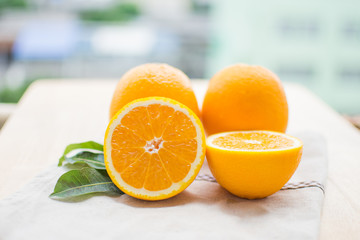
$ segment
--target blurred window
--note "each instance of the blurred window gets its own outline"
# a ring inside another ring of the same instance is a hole
[[[315,73],[314,69],[308,66],[301,66],[297,65],[295,66],[282,66],[278,68],[278,71],[276,71],[280,78],[281,79],[286,79],[292,81],[299,80],[308,82],[312,82],[314,78]]]
[[[351,40],[360,41],[360,22],[349,22],[345,24],[343,28],[343,34],[347,40]]]
[[[352,84],[357,83],[355,84],[360,84],[360,67],[356,68],[346,68],[342,70],[339,72],[339,76],[342,82],[350,83]]]
[[[13,51],[15,59],[22,60],[40,60],[61,59],[65,59],[73,53],[77,38],[78,29],[75,21],[55,21],[49,20],[45,22],[40,20],[32,21],[25,25],[18,35],[14,44]]]
[[[319,32],[319,27],[316,21],[311,20],[307,19],[282,19],[279,24],[279,28],[281,35],[285,37],[304,38],[313,38],[318,36]]]

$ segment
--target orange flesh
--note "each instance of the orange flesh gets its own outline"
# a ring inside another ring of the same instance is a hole
[[[264,132],[260,133],[261,132],[245,132],[241,133],[232,133],[216,138],[212,143],[217,146],[229,149],[236,150],[261,150],[282,149],[291,147],[294,145],[294,141],[291,139],[285,138],[282,136]]]
[[[189,117],[180,111],[176,111],[171,107],[165,105],[155,104],[151,104],[147,106],[136,107],[129,112],[121,119],[121,123],[114,130],[111,141],[111,157],[114,167],[126,183],[136,188],[143,188],[150,191],[157,191],[169,188],[174,183],[181,181],[188,173],[191,167],[191,163],[195,160],[197,153],[196,129]]]

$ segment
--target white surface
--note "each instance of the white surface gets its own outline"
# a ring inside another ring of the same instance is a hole
[[[101,196],[96,196],[83,201],[66,203],[49,199],[48,195],[52,192],[57,179],[63,170],[53,166],[14,195],[0,202],[0,238],[5,240],[20,239],[107,239],[208,239],[318,239],[321,209],[324,195],[320,188],[305,188],[293,190],[282,190],[269,197],[259,200],[249,200],[241,199],[230,194],[224,190],[216,183],[196,181],[186,190],[177,196],[167,200],[155,202],[149,202],[135,199],[126,195],[117,197]],[[298,169],[290,182],[308,181],[315,180],[323,183],[326,176],[327,164],[324,139],[315,134],[309,132],[296,135],[304,141],[304,153]],[[209,174],[208,166],[205,164],[200,174]]]

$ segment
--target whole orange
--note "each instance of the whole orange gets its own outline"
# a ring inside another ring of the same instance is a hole
[[[200,113],[195,95],[191,86],[190,80],[183,72],[176,68],[166,64],[154,63],[150,63],[148,64],[144,64],[133,68],[124,74],[118,83],[114,92],[110,107],[110,118],[112,118],[122,107],[136,99],[148,97],[165,97],[173,99],[187,106],[199,117]]]
[[[242,130],[268,130],[282,132],[286,131],[288,119],[288,105],[283,87],[278,77],[268,69],[260,66],[252,66],[244,64],[237,64],[228,67],[215,74],[210,81],[203,104],[202,113],[203,124],[208,134],[212,134],[220,132]]]

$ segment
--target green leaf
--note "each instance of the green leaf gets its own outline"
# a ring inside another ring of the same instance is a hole
[[[49,197],[53,199],[64,200],[92,193],[109,193],[124,194],[113,183],[105,171],[101,171],[91,168],[87,167],[79,170],[72,170],[67,172],[61,176],[55,186],[54,191]]]
[[[86,164],[90,167],[97,169],[104,170],[106,169],[104,162],[104,154],[102,153],[96,153],[84,151],[85,152],[81,152],[71,157],[65,157],[65,161],[72,164],[78,163],[82,163]]]
[[[79,149],[90,149],[94,150],[103,151],[103,145],[100,144],[93,141],[86,141],[88,142],[77,143],[68,145],[65,149],[63,154],[59,160],[58,166],[62,166],[62,164],[65,159],[67,154],[68,154],[72,151]]]

